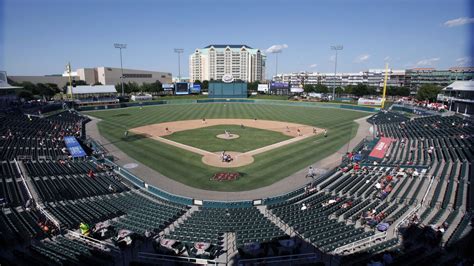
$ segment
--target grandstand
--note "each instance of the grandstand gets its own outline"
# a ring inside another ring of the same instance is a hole
[[[474,201],[472,164],[474,148],[474,127],[472,122],[456,116],[433,116],[409,118],[400,113],[385,110],[368,118],[376,135],[394,139],[383,158],[375,159],[368,156],[356,157],[358,153],[367,155],[378,138],[358,144],[342,165],[317,177],[305,186],[284,194],[256,201],[250,200],[237,202],[199,201],[171,194],[147,184],[112,161],[104,158],[106,151],[86,138],[85,126],[89,118],[73,110],[68,110],[60,113],[42,118],[17,112],[0,115],[0,196],[2,207],[0,215],[0,264],[85,264],[114,265],[130,263],[195,263],[245,265],[259,264],[264,257],[271,264],[279,265],[286,262],[300,264],[320,262],[327,264],[362,265],[383,254],[390,254],[396,264],[426,264],[438,259],[436,263],[448,265],[458,259],[450,248],[457,247],[471,230],[472,208]],[[64,142],[65,137],[75,137],[88,155],[78,157]],[[424,241],[432,235],[440,244],[431,249]],[[424,237],[414,238],[413,227],[425,231]]]

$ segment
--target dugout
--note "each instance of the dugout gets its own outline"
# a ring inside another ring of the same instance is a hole
[[[219,82],[215,81],[217,82],[211,82],[209,83],[208,92],[208,97],[211,98],[246,98],[248,97],[247,90],[247,83],[238,81],[227,83],[223,82]]]

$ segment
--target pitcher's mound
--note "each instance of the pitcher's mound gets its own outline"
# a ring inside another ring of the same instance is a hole
[[[222,159],[222,152],[210,153],[202,157],[202,162],[208,165],[214,166],[215,167],[226,168],[230,168],[239,167],[253,163],[254,159],[253,156],[243,153],[236,152],[230,151],[226,151],[226,155],[227,154],[231,155],[232,161],[228,162],[223,162]]]
[[[236,139],[240,137],[239,135],[235,134],[220,134],[216,136],[217,138],[229,140],[232,139]]]

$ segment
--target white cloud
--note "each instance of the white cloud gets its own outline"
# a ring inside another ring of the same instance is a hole
[[[393,59],[389,56],[386,56],[384,59],[384,61],[390,61]]]
[[[416,66],[432,66],[432,65],[440,60],[440,58],[428,58],[430,59],[425,59],[421,60],[416,63]]]
[[[443,25],[447,27],[452,27],[465,25],[467,24],[474,23],[474,18],[462,17],[460,17],[458,18],[446,21]]]
[[[319,65],[316,64],[312,64],[308,67],[313,68],[315,68]]]
[[[356,63],[361,63],[367,61],[370,57],[370,55],[368,54],[361,54],[363,55],[359,55],[354,61]]]
[[[456,59],[456,64],[457,62],[458,66],[470,66],[471,62],[472,62],[472,58],[470,57],[464,57]]]
[[[288,48],[288,45],[286,44],[276,44],[274,45],[273,45],[267,49],[266,50],[267,53],[278,53],[283,51],[281,50]]]

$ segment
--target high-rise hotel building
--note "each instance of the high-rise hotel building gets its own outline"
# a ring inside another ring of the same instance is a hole
[[[223,76],[227,74],[232,76],[235,80],[241,80],[249,82],[260,81],[265,81],[265,65],[266,57],[260,49],[255,49],[245,45],[209,45],[201,49],[197,49],[189,57],[189,70],[190,80],[194,81],[197,80],[221,80]]]

